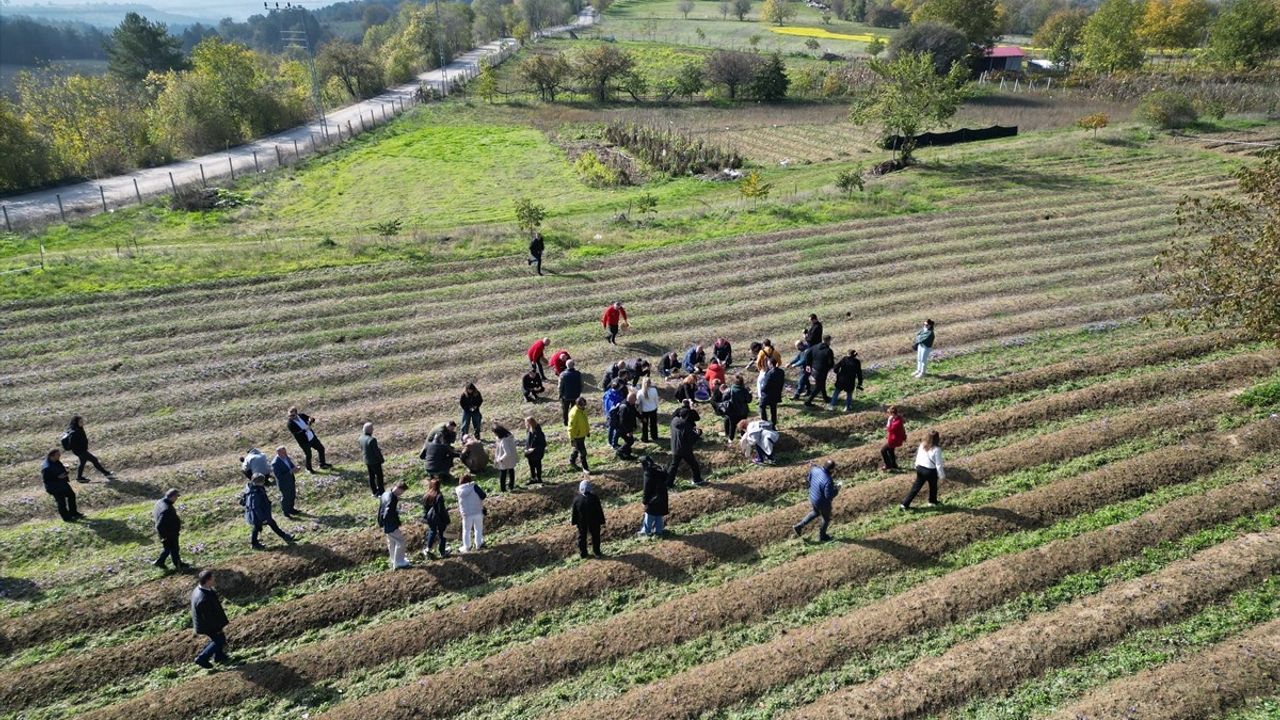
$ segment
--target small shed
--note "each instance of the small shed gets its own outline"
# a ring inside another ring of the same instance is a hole
[[[982,63],[981,71],[1023,72],[1026,53],[1022,48],[1013,46],[1000,46],[987,49]]]

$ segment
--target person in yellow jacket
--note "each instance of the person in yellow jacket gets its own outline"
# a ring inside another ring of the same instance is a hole
[[[768,364],[771,360],[775,366],[782,366],[782,357],[780,353],[773,345],[771,339],[765,339],[756,359],[756,367],[759,372],[764,373],[768,368]]]
[[[568,415],[568,434],[573,447],[570,459],[570,463],[575,469],[579,468],[578,459],[581,458],[581,470],[585,475],[590,475],[586,445],[586,439],[590,433],[590,428],[586,408],[587,404],[586,399],[579,397]]]

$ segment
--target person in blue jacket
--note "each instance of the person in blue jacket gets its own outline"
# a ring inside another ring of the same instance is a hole
[[[797,537],[802,537],[803,528],[817,518],[822,517],[818,541],[825,542],[831,539],[827,532],[832,517],[832,503],[839,490],[832,477],[835,467],[834,461],[827,460],[822,466],[811,463],[807,479],[809,498],[812,509],[793,529]]]
[[[281,508],[284,515],[291,519],[298,512],[295,506],[296,502],[296,480],[295,475],[298,469],[297,464],[289,457],[286,446],[279,446],[276,450],[276,455],[271,464],[272,474],[275,479],[277,487],[281,494]]]
[[[617,448],[619,439],[619,429],[613,419],[613,409],[625,401],[627,395],[623,392],[621,382],[607,387],[603,395],[602,401],[604,413],[608,421],[608,442],[611,448]]]
[[[281,529],[272,517],[272,504],[266,489],[266,476],[259,474],[255,474],[250,482],[246,485],[242,501],[245,509],[245,521],[252,527],[251,540],[251,548],[261,550],[265,547],[259,540],[259,535],[264,525],[271,528],[280,538],[291,544],[295,542],[295,538]]]

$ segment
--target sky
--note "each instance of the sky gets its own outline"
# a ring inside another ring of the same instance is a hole
[[[93,9],[95,16],[104,10],[119,8],[121,18],[130,8],[124,6],[145,6],[176,15],[194,18],[206,22],[214,22],[227,16],[237,20],[244,20],[252,14],[263,12],[261,0],[132,0],[120,0],[116,2],[88,2],[81,0],[0,0],[0,14],[41,14],[29,12],[31,8],[51,7],[60,9],[86,7]],[[309,7],[321,7],[329,2],[301,2]],[[146,15],[145,9],[138,11]]]

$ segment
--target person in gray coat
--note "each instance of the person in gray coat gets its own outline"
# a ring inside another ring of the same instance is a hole
[[[163,551],[153,564],[157,567],[163,569],[167,569],[166,560],[172,558],[175,568],[179,570],[188,570],[191,566],[181,560],[179,538],[181,527],[181,520],[174,505],[180,492],[175,488],[171,488],[155,504],[153,508],[153,523],[158,536],[161,540]]]
[[[295,542],[295,538],[281,529],[272,517],[272,506],[270,498],[266,490],[266,477],[261,474],[255,474],[251,481],[246,485],[242,499],[245,510],[245,521],[252,527],[251,540],[251,548],[260,550],[266,548],[259,540],[259,535],[264,525],[271,528],[280,538],[291,544]]]
[[[213,584],[214,575],[212,570],[203,570],[198,577],[198,584],[191,594],[191,605],[194,634],[208,636],[209,641],[193,661],[202,668],[211,669],[210,658],[222,664],[230,664],[231,660],[226,653],[225,628],[229,623]]]
[[[368,472],[370,491],[375,496],[381,496],[385,490],[383,471],[384,459],[377,440],[373,434],[374,425],[370,422],[364,424],[362,433],[359,439],[359,443]]]

